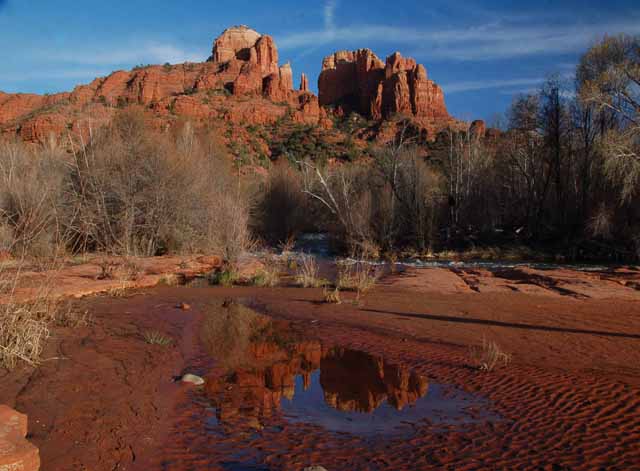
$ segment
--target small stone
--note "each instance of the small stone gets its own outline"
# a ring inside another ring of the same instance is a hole
[[[203,378],[193,374],[186,374],[181,377],[181,382],[186,383],[190,383],[196,385],[202,385],[206,382]]]
[[[302,471],[327,471],[326,468],[325,468],[321,466],[310,466],[312,467],[307,467]]]
[[[183,310],[189,310],[191,309],[191,305],[187,303],[181,302],[176,305],[176,308]]]

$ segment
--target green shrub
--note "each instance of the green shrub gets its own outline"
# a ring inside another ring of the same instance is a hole
[[[227,286],[232,286],[237,279],[237,275],[232,269],[227,269],[214,272],[210,275],[209,280],[210,284],[214,285]]]

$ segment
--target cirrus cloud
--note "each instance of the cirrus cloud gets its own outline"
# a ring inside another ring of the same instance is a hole
[[[572,53],[586,49],[593,42],[603,35],[622,32],[632,34],[640,34],[640,17],[632,15],[624,18],[610,19],[588,23],[555,23],[545,22],[536,24],[528,19],[504,16],[489,22],[446,28],[432,28],[426,29],[374,24],[356,24],[337,27],[334,21],[336,3],[331,0],[324,5],[324,29],[291,33],[278,36],[278,45],[282,50],[305,48],[333,44],[367,44],[376,43],[401,44],[412,49],[410,56],[443,58],[464,61],[480,61],[515,58],[536,55],[554,55]]]

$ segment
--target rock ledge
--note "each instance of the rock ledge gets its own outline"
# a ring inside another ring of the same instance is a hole
[[[25,439],[27,432],[27,416],[19,413],[6,405],[0,405],[0,471],[38,471],[40,467],[40,463],[39,452],[37,448]]]

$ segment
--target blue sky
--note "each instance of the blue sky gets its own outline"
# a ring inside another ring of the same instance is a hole
[[[569,77],[581,53],[602,34],[623,32],[640,35],[640,4],[639,0],[601,1],[496,1],[492,2],[437,0],[321,0],[309,1],[189,0],[173,1],[151,0],[0,0],[0,49],[2,53],[0,72],[0,90],[7,92],[54,92],[67,90],[117,69],[128,69],[138,64],[205,60],[209,56],[213,39],[230,25],[245,24],[274,37],[279,48],[281,63],[291,61],[296,84],[301,71],[307,73],[314,90],[323,57],[336,50],[369,47],[382,59],[396,50],[425,64],[430,77],[443,87],[450,112],[459,119],[489,118],[508,107],[513,95],[535,89],[547,75],[554,73]]]

